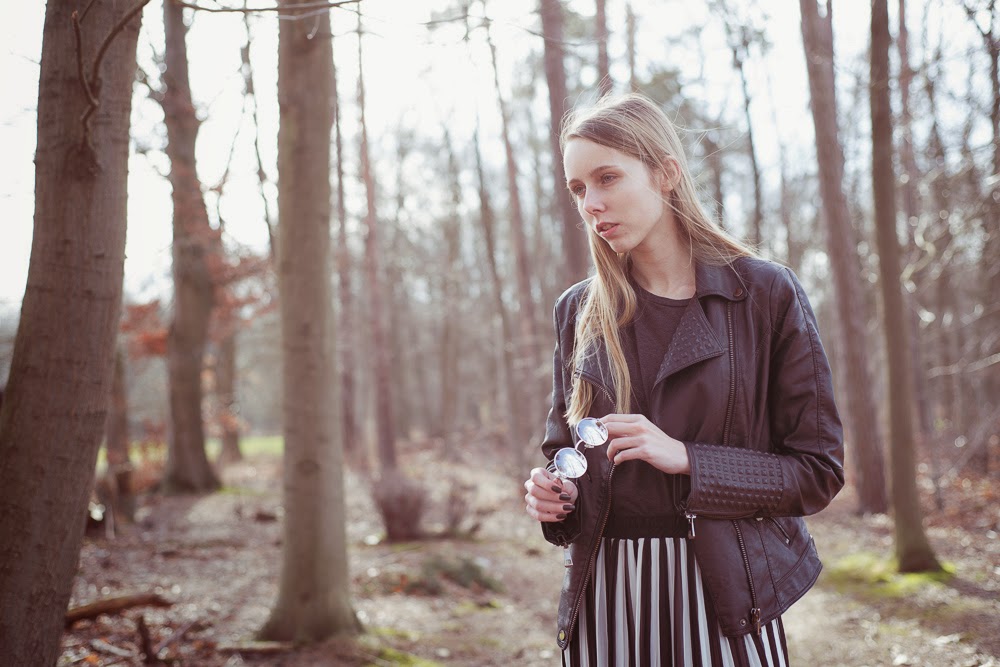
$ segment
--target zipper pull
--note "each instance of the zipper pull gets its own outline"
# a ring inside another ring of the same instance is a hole
[[[692,513],[686,512],[685,515],[689,523],[689,529],[687,537],[692,540],[696,538],[695,523],[696,515]]]
[[[572,566],[573,562],[571,554],[568,546],[564,548],[564,567],[568,568]]]
[[[761,610],[757,607],[753,607],[750,611],[751,622],[753,623],[756,632],[759,637],[761,634]]]

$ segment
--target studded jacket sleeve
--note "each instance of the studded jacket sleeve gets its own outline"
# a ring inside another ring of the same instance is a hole
[[[768,307],[759,313],[769,318],[769,345],[760,344],[758,354],[766,355],[766,394],[768,442],[749,443],[747,448],[695,442],[685,442],[690,462],[690,493],[682,505],[687,513],[712,518],[731,518],[747,516],[801,516],[815,513],[826,507],[844,484],[842,429],[833,398],[831,370],[819,338],[814,314],[799,282],[790,270],[782,269],[774,279],[766,296]]]

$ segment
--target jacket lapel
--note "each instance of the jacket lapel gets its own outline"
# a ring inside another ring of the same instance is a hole
[[[747,296],[743,281],[731,265],[719,266],[696,262],[696,292],[684,312],[659,369],[654,386],[667,377],[701,361],[722,355],[726,351],[726,346],[708,320],[702,305],[702,299],[708,297],[720,297],[732,301],[741,300]]]
[[[708,321],[699,299],[696,295],[690,301],[682,316],[659,369],[654,386],[667,377],[701,361],[722,355],[726,350]]]

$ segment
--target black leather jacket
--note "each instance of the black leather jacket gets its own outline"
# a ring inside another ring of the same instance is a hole
[[[696,294],[685,311],[666,354],[650,399],[650,419],[667,434],[685,443],[690,460],[691,476],[675,475],[677,510],[687,516],[694,537],[691,544],[723,633],[734,637],[757,629],[781,614],[813,585],[822,566],[802,517],[824,509],[844,484],[842,428],[834,401],[830,368],[818,334],[815,317],[801,286],[791,270],[764,260],[744,258],[726,266],[696,265]],[[580,491],[575,510],[562,522],[541,524],[548,541],[567,548],[567,566],[559,608],[557,642],[563,649],[568,644],[608,516],[613,466],[603,446],[587,450],[588,470],[577,482]],[[576,314],[586,287],[587,280],[568,289],[555,303],[556,335],[552,405],[541,450],[549,460],[557,449],[575,444],[564,416],[572,383],[570,367]],[[597,388],[589,414],[599,418],[614,411],[608,359],[602,348],[574,371]]]

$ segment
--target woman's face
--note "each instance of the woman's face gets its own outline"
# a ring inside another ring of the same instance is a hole
[[[586,225],[619,253],[630,252],[643,245],[654,242],[661,232],[667,230],[671,211],[665,202],[665,196],[670,189],[664,173],[655,175],[638,159],[616,150],[582,138],[572,138],[567,143],[563,155],[568,188]]]

